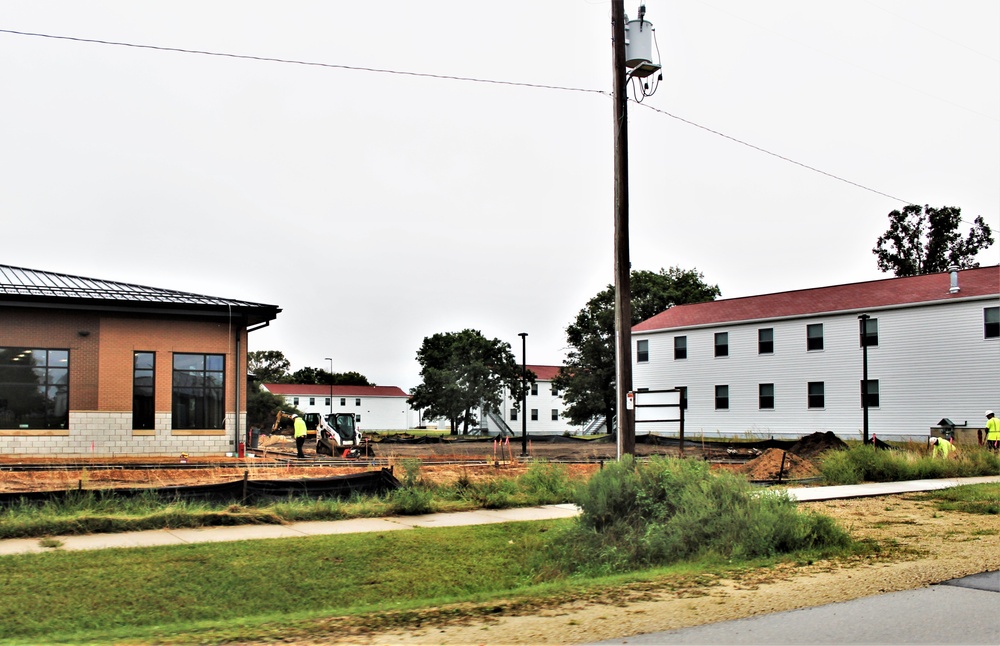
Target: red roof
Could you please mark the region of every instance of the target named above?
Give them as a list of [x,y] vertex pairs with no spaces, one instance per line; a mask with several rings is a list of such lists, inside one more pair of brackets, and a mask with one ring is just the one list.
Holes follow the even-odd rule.
[[536,375],[537,381],[550,381],[555,378],[562,366],[536,365],[531,365],[529,364],[525,367]]
[[[399,397],[408,398],[409,395],[396,386],[332,386],[332,396],[337,397]],[[276,395],[287,396],[331,396],[331,385],[301,384],[270,383],[262,385],[270,392]]]
[[641,332],[742,321],[800,316],[831,312],[870,309],[921,303],[939,302],[976,297],[1000,295],[1000,265],[958,271],[959,292],[950,295],[950,274],[946,272],[809,289],[675,306],[633,327],[632,332]]

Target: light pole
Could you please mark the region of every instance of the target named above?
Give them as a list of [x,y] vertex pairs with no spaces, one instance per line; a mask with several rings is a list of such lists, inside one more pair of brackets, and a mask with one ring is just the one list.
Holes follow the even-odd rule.
[[332,417],[333,411],[333,369],[332,358],[328,357],[324,359],[330,362],[330,373],[331,377],[330,386],[329,411]]
[[526,365],[526,339],[528,333],[523,332],[518,334],[522,340],[522,378],[521,382],[522,388],[521,404],[522,428],[522,451],[521,456],[524,457],[528,455],[527,446],[526,428],[527,424],[526,391],[527,374]]
[[861,392],[863,415],[863,441],[866,445],[869,440],[869,418],[868,383],[868,350],[867,326],[870,316],[866,313],[858,316],[860,328],[860,340],[862,348],[863,360],[863,376],[861,388]]

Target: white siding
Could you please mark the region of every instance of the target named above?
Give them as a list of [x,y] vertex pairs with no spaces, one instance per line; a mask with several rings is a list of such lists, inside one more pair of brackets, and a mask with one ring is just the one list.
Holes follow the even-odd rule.
[[[634,364],[634,388],[655,389],[687,386],[686,434],[690,437],[743,435],[800,437],[814,432],[832,431],[845,438],[860,438],[863,424],[860,391],[862,375],[862,351],[859,340],[858,311],[791,319],[732,323],[715,326],[633,334],[634,340],[649,339],[649,362]],[[998,299],[980,299],[865,311],[878,321],[878,346],[868,348],[869,380],[879,380],[879,407],[869,409],[869,432],[888,439],[925,437],[943,416],[974,428],[985,426],[984,410],[1000,408],[1000,338],[984,339],[983,308],[997,305]],[[821,322],[824,327],[824,350],[806,351],[806,325]],[[809,409],[807,402],[807,382],[825,383],[825,406],[821,409]],[[757,329],[771,327],[774,331],[774,354],[758,355]],[[758,384],[774,383],[774,410],[758,409]],[[729,410],[717,411],[714,405],[715,385],[730,386]],[[729,332],[729,357],[714,357],[714,333]],[[687,360],[673,360],[673,337],[688,336]]]
[[[335,394],[332,401],[332,413],[351,413],[361,417],[357,428],[370,431],[389,430],[406,430],[413,427],[413,414],[404,397],[353,396],[342,397]],[[325,415],[331,413],[331,407],[327,404],[328,396],[315,396],[315,404],[310,405],[310,396],[299,396],[288,395],[283,398],[293,406],[296,396],[298,400],[296,407],[304,413],[316,412]],[[360,399],[360,406],[356,403]]]
[[[526,398],[526,411],[519,411],[517,421],[510,419],[511,410],[517,403],[511,397],[509,392],[505,389],[502,407],[498,413],[517,436],[522,433],[523,416],[527,415],[526,430],[528,434],[545,435],[580,434],[584,427],[573,425],[563,414],[566,405],[558,394],[553,394],[551,381],[540,379],[536,381],[538,395],[533,395],[529,392]],[[492,421],[481,417],[481,425],[492,435],[500,431]],[[538,411],[538,421],[530,419],[532,408]],[[557,410],[557,420],[552,420],[552,410]]]

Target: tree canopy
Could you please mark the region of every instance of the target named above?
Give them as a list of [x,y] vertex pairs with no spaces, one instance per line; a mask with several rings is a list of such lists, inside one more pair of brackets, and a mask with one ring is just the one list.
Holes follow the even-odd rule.
[[[560,391],[567,406],[565,414],[573,424],[582,425],[598,415],[610,421],[616,413],[616,372],[614,287],[610,285],[589,300],[566,330],[569,349],[566,362],[553,382]],[[706,284],[703,275],[696,270],[688,270],[673,267],[658,272],[635,270],[631,272],[632,326],[676,305],[710,301],[721,295],[719,287]]]
[[878,239],[873,251],[877,258],[878,268],[885,273],[891,271],[898,277],[910,276],[947,271],[953,265],[962,269],[979,267],[974,258],[980,251],[989,248],[994,242],[991,229],[981,216],[977,216],[971,229],[964,239],[958,229],[962,221],[960,208],[947,206],[939,208],[927,206],[909,205],[900,210],[895,210],[889,213],[890,228]]
[[334,373],[320,368],[306,367],[289,374],[290,364],[281,351],[269,350],[263,351],[252,351],[247,353],[248,370],[259,383],[282,383],[332,385],[374,386],[365,375],[353,371]]
[[416,356],[420,365],[422,382],[414,388],[408,404],[415,409],[423,409],[428,417],[445,418],[451,421],[451,434],[457,434],[460,425],[463,429],[463,434],[468,432],[469,425],[478,423],[473,411],[481,405],[495,409],[500,408],[505,386],[517,402],[521,399],[522,370],[516,361],[509,343],[484,337],[478,330],[467,329],[460,332],[440,333],[425,338]]

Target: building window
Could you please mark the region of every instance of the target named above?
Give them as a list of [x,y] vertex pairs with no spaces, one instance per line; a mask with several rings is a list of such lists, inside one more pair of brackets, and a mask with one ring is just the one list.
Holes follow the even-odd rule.
[[678,336],[674,338],[674,358],[675,360],[687,358],[687,349],[686,336]]
[[984,338],[996,338],[1000,337],[1000,307],[989,307],[984,309]]
[[759,409],[766,410],[774,409],[774,384],[770,383],[759,384]]
[[729,407],[729,385],[715,385],[715,406],[716,410],[727,410]]
[[223,429],[225,421],[225,356],[220,354],[193,354],[179,353],[173,355],[173,378],[172,427],[176,429]]
[[863,329],[861,334],[860,345],[870,347],[878,346],[878,320],[875,318],[868,318],[863,321]]
[[355,414],[354,419],[355,417],[355,422],[356,424],[360,424],[361,422],[361,414]]
[[309,405],[311,406],[315,406],[315,399],[314,397],[310,397],[309,400]]
[[69,350],[41,349],[17,347],[0,347],[0,429],[68,429]]
[[293,404],[294,406],[298,406],[299,404],[299,398],[297,397],[293,397]]
[[554,421],[558,421],[559,417],[559,413],[558,409],[551,409],[551,420]]
[[762,328],[758,330],[758,354],[772,354],[774,349],[773,340],[773,328]]
[[674,387],[679,391],[679,399],[680,407],[685,410],[688,408],[687,387],[683,386],[678,386]]
[[559,396],[559,392],[557,387],[553,384],[552,386],[551,384],[551,394],[554,398]]
[[823,324],[809,324],[807,327],[807,350],[811,351],[818,350],[822,350],[824,347],[823,332]]
[[808,382],[808,408],[813,409],[820,409],[825,407],[825,386],[824,382]]
[[538,409],[531,409],[531,421],[538,421]]
[[518,414],[516,409],[511,409],[510,412],[510,420],[513,421],[517,421],[518,417]]
[[346,398],[342,398],[344,397],[340,398],[340,406],[346,406]]
[[155,429],[155,352],[134,352],[133,379],[133,399],[132,428],[142,430]]
[[326,397],[325,399],[325,403],[324,405],[328,407],[331,406],[331,399],[330,397]]
[[725,357],[729,355],[728,332],[720,332],[715,334],[715,339],[714,344],[716,357]]
[[861,379],[861,404],[863,408],[866,406],[866,397],[867,399],[867,407],[871,408],[875,408],[879,407],[879,381],[869,379],[867,382],[867,389],[865,386],[865,381]]
[[361,405],[361,398],[356,398],[355,402],[355,406],[358,407],[362,406]]
[[531,386],[530,394],[534,396],[538,396],[538,387],[537,383],[532,383]]
[[649,356],[648,340],[638,340],[637,343],[636,355],[637,357],[637,362],[648,362]]

